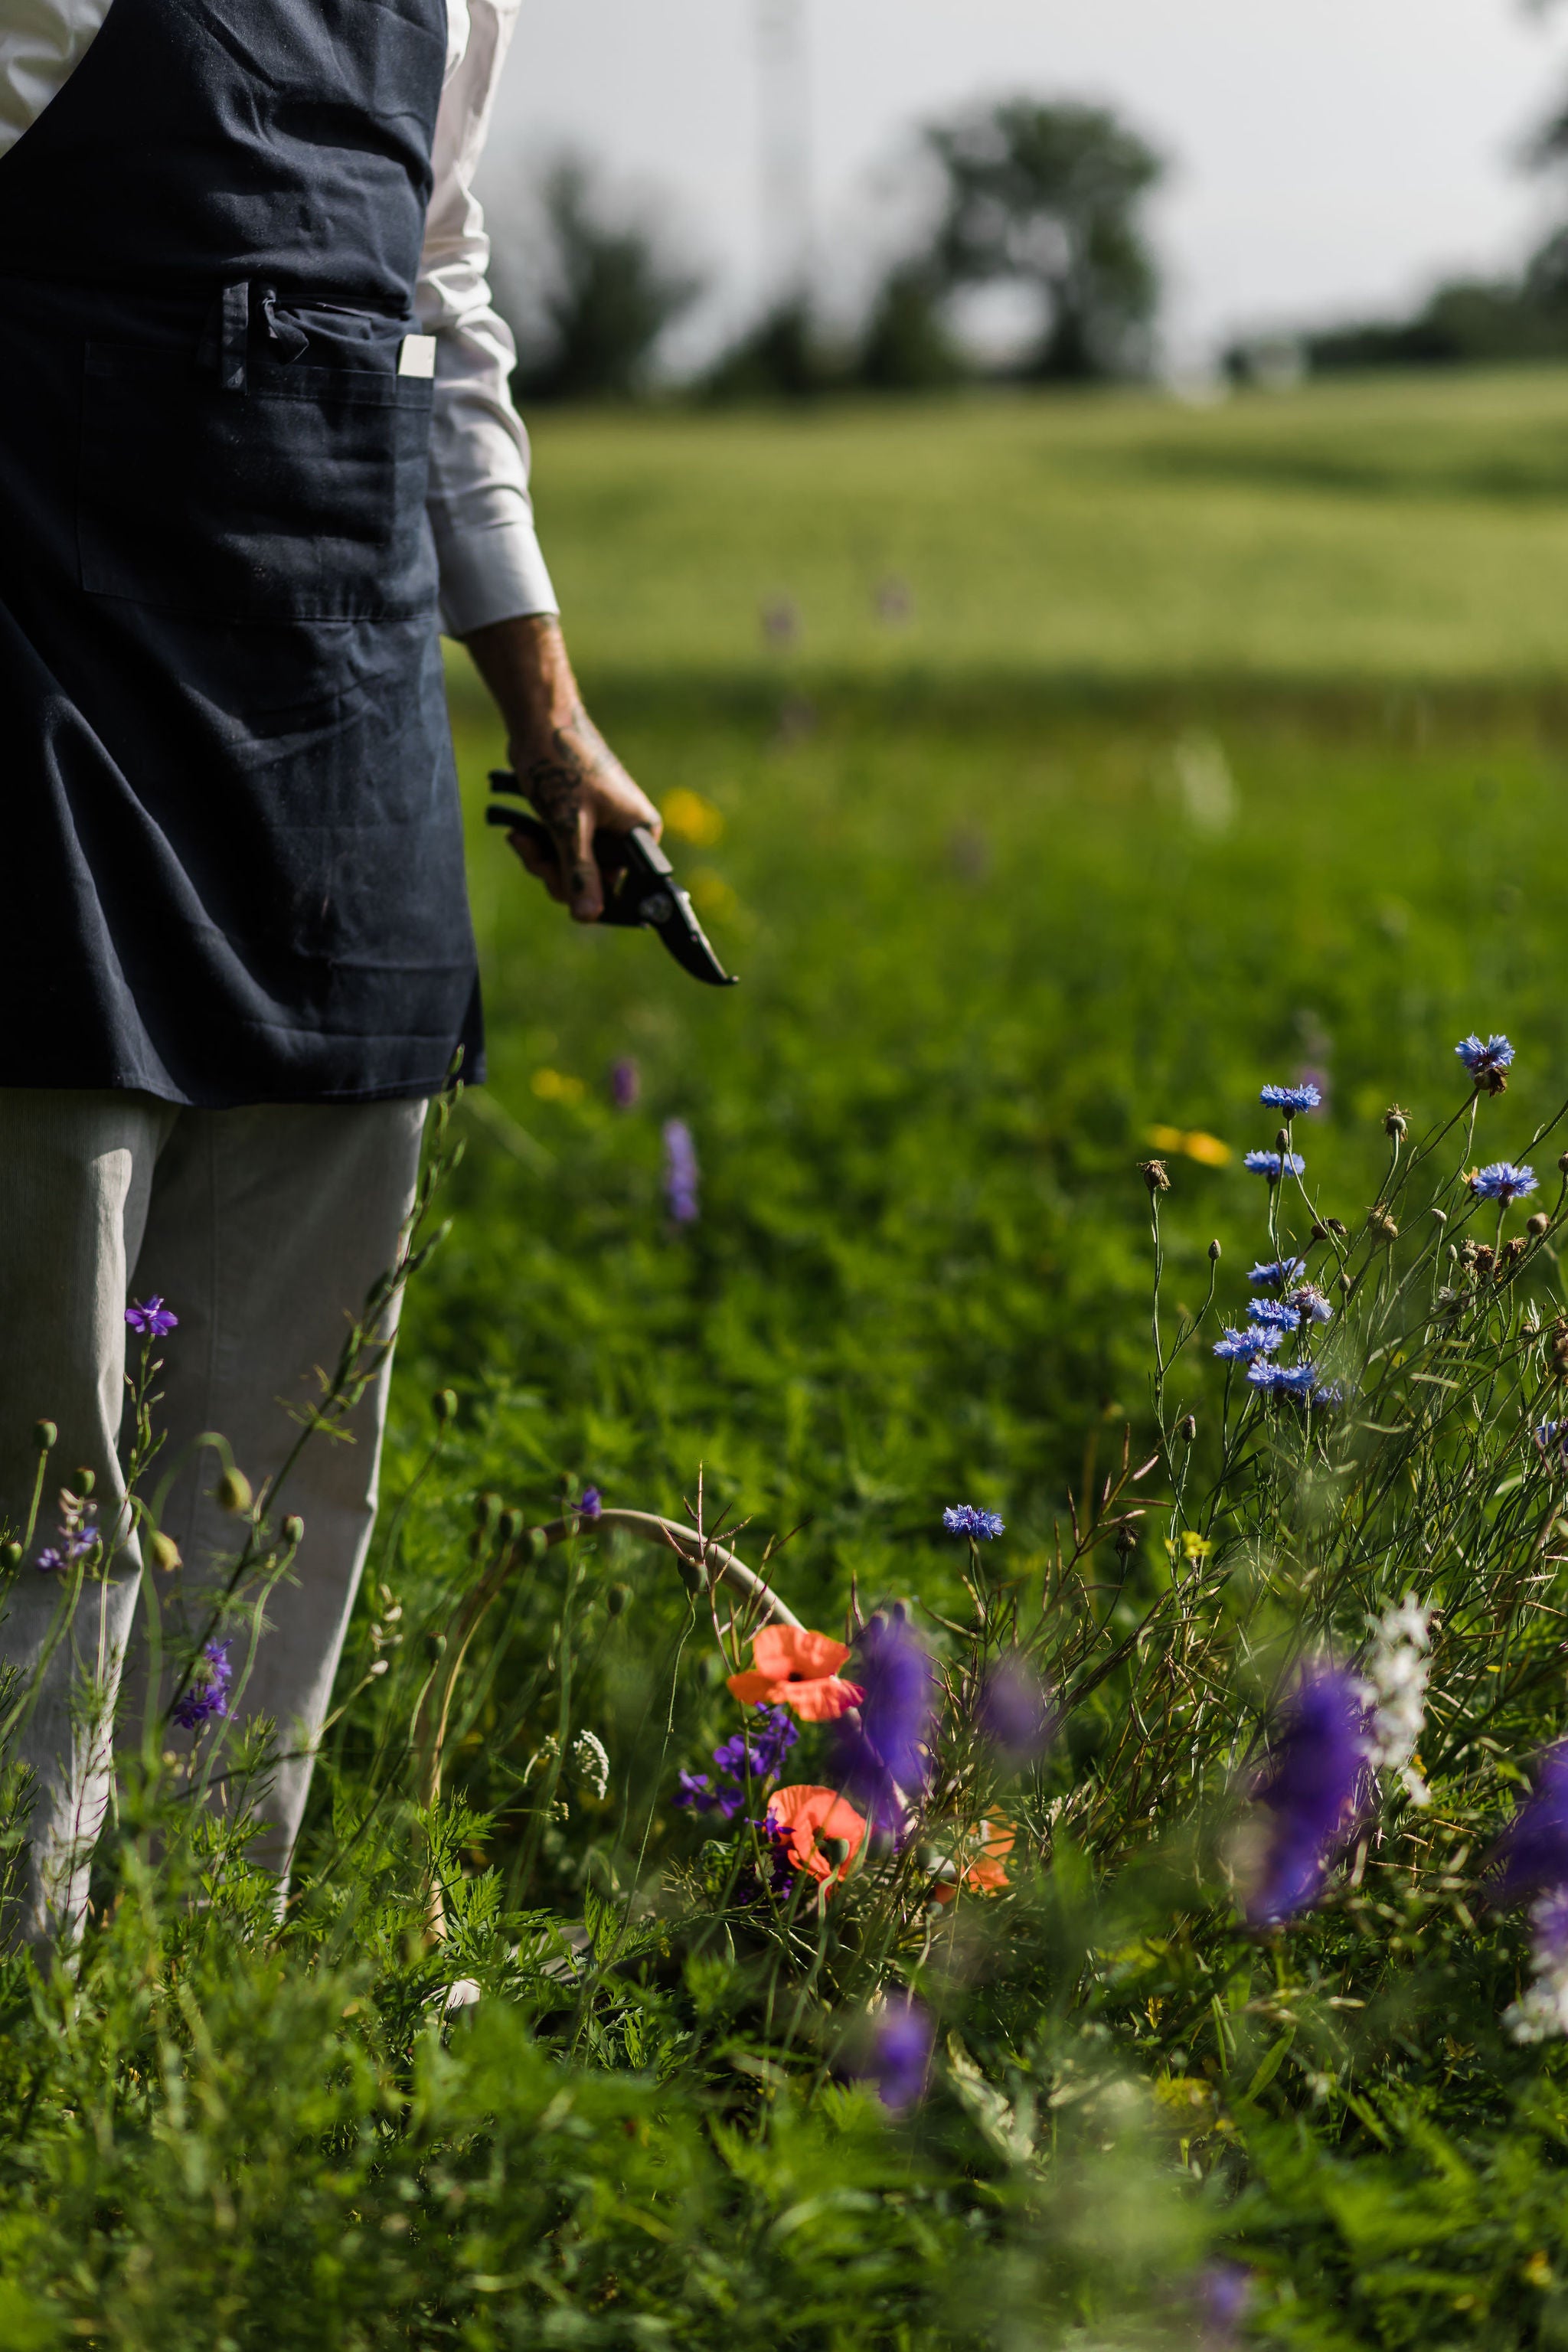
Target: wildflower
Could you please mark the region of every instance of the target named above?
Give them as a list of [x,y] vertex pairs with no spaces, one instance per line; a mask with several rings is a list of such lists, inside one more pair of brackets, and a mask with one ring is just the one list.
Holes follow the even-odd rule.
[[594,1796],[602,1800],[606,1796],[609,1779],[609,1759],[602,1741],[591,1730],[580,1731],[572,1747],[571,1759],[578,1777]]
[[1505,1902],[1532,1893],[1559,1891],[1568,1886],[1568,1741],[1560,1741],[1544,1750],[1536,1763],[1533,1791],[1522,1801],[1493,1852],[1493,1859],[1502,1869],[1499,1894]]
[[1244,1154],[1243,1164],[1247,1171],[1265,1175],[1271,1183],[1279,1181],[1283,1175],[1300,1176],[1304,1171],[1306,1164],[1303,1156],[1293,1151],[1254,1150]]
[[1269,1354],[1280,1345],[1285,1334],[1268,1326],[1254,1325],[1245,1330],[1226,1328],[1220,1339],[1215,1343],[1213,1351],[1218,1358],[1252,1363],[1261,1357]]
[[1311,1400],[1319,1389],[1319,1374],[1316,1367],[1310,1361],[1286,1366],[1260,1359],[1250,1365],[1247,1376],[1249,1384],[1265,1393],[1284,1395],[1300,1402]]
[[914,2104],[922,2096],[926,2084],[934,2039],[931,2020],[922,2005],[906,1992],[889,2000],[876,2014],[865,2053],[852,2070],[857,2076],[872,2084],[884,2105],[896,2113]]
[[1005,1523],[998,1515],[967,1504],[943,1508],[942,1524],[947,1531],[979,1540],[992,1540],[1005,1532]]
[[785,1757],[797,1742],[800,1734],[784,1708],[776,1706],[761,1706],[755,1711],[762,1719],[750,1740],[744,1731],[734,1734],[714,1751],[713,1760],[720,1769],[739,1780],[773,1779],[779,1771]]
[[1568,1474],[1568,1423],[1562,1421],[1549,1421],[1536,1425],[1532,1434],[1536,1444],[1548,1466],[1559,1475]]
[[637,1061],[629,1056],[622,1056],[613,1064],[610,1075],[610,1091],[612,1102],[618,1110],[626,1111],[636,1107],[641,1089],[640,1071]]
[[173,1720],[182,1728],[195,1731],[214,1718],[226,1718],[230,1713],[228,1688],[233,1675],[226,1644],[213,1641],[206,1643],[184,1689],[172,1709]]
[[1355,1685],[1357,1697],[1371,1716],[1366,1757],[1373,1769],[1389,1771],[1400,1780],[1413,1804],[1426,1806],[1431,1796],[1414,1761],[1423,1726],[1430,1639],[1428,1613],[1409,1595],[1401,1606],[1389,1608],[1378,1622],[1363,1678]]
[[1005,1769],[1012,1772],[1037,1759],[1044,1751],[1055,1729],[1055,1713],[1046,1689],[1026,1662],[1016,1653],[997,1660],[982,1683],[976,1712],[976,1726]]
[[64,1570],[68,1563],[63,1550],[57,1547],[48,1547],[42,1549],[37,1554],[34,1564],[38,1572],[52,1573]]
[[[826,1891],[842,1881],[865,1839],[868,1822],[831,1788],[795,1783],[774,1791],[768,1803],[765,1827],[791,1871],[808,1873]],[[840,1860],[822,1851],[822,1840],[841,1843],[847,1849]]]
[[1247,1312],[1249,1322],[1257,1328],[1272,1330],[1281,1334],[1292,1331],[1298,1328],[1299,1318],[1293,1307],[1282,1301],[1260,1297],[1248,1302]]
[[683,1120],[672,1118],[666,1121],[662,1131],[664,1150],[664,1185],[668,1207],[673,1222],[682,1224],[695,1223],[700,1215],[700,1170],[690,1129]]
[[1531,2043],[1568,2033],[1568,1888],[1560,1888],[1538,1899],[1531,1908],[1532,1935],[1532,1981],[1519,2000],[1505,2010],[1502,2021],[1515,2042]]
[[1302,1283],[1289,1294],[1287,1304],[1295,1310],[1300,1327],[1325,1324],[1331,1319],[1332,1310],[1323,1292],[1314,1285]]
[[1322,1099],[1319,1087],[1315,1084],[1305,1083],[1297,1085],[1266,1085],[1261,1088],[1259,1101],[1265,1107],[1279,1108],[1290,1116],[1312,1110],[1319,1107]]
[[1515,1050],[1505,1035],[1494,1034],[1484,1042],[1473,1033],[1457,1045],[1455,1051],[1476,1081],[1478,1089],[1483,1086],[1493,1093],[1504,1090],[1506,1084],[1504,1074],[1515,1059]]
[[1252,1286],[1266,1288],[1281,1288],[1306,1274],[1306,1260],[1301,1258],[1289,1258],[1255,1265],[1247,1278]]
[[1245,1907],[1253,1925],[1270,1925],[1287,1917],[1316,1898],[1330,1865],[1353,1822],[1365,1770],[1366,1717],[1354,1678],[1335,1667],[1319,1666],[1304,1671],[1287,1709],[1264,1776],[1254,1790],[1255,1801],[1270,1817],[1260,1874]]
[[1213,1168],[1227,1166],[1233,1156],[1232,1149],[1220,1139],[1204,1130],[1184,1130],[1161,1124],[1147,1129],[1147,1139],[1158,1152],[1166,1155],[1175,1154],[1190,1159],[1198,1164]]
[[804,1721],[831,1721],[858,1704],[863,1695],[858,1685],[840,1679],[837,1669],[849,1658],[849,1648],[821,1633],[798,1627],[772,1625],[762,1628],[752,1639],[752,1668],[727,1677],[729,1692],[743,1706],[784,1704]]
[[874,1614],[862,1629],[858,1644],[858,1673],[863,1687],[858,1715],[841,1719],[835,1739],[833,1767],[841,1784],[868,1807],[879,1828],[897,1832],[905,1825],[910,1795],[924,1790],[929,1771],[927,1748],[934,1727],[935,1677],[930,1656],[901,1605]]
[[1505,1207],[1516,1198],[1528,1196],[1537,1189],[1538,1180],[1531,1167],[1499,1161],[1476,1171],[1468,1179],[1470,1189],[1478,1199],[1496,1200]]
[[674,1801],[677,1806],[705,1813],[725,1809],[727,1818],[731,1818],[742,1801],[737,1791],[732,1807],[724,1803],[731,1792],[715,1791],[709,1775],[692,1772],[683,1769],[678,1772],[678,1783]]
[[1227,2341],[1233,2337],[1247,2312],[1253,2297],[1253,2281],[1250,2273],[1241,2264],[1222,2261],[1206,2264],[1196,2282],[1196,2297],[1211,2340]]
[[1005,1824],[996,1825],[984,1820],[978,1826],[980,1851],[968,1864],[962,1874],[962,1884],[977,1891],[990,1894],[998,1893],[1010,1883],[1005,1864],[1015,1845],[1015,1832]]
[[595,1522],[600,1518],[603,1507],[601,1492],[594,1486],[586,1486],[575,1507],[575,1514],[582,1521]]
[[162,1338],[178,1326],[179,1318],[171,1309],[167,1308],[161,1295],[155,1295],[144,1302],[131,1304],[124,1311],[124,1320],[132,1330],[148,1339]]
[[1170,1180],[1168,1171],[1163,1160],[1156,1158],[1135,1163],[1139,1171],[1143,1176],[1147,1188],[1152,1195],[1170,1190]]

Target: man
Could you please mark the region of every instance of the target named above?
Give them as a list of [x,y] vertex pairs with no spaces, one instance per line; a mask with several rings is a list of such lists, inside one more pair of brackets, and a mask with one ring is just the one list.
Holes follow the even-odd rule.
[[[233,1539],[195,1436],[220,1430],[253,1483],[274,1474],[298,1431],[291,1417],[395,1249],[412,1201],[425,1108],[460,1045],[468,1076],[481,1076],[479,1012],[437,624],[465,639],[505,719],[512,759],[559,845],[558,871],[517,840],[524,863],[584,922],[602,911],[592,829],[658,821],[582,710],[531,517],[525,437],[506,390],[512,349],[484,282],[488,247],[471,187],[518,0],[34,0],[0,21],[0,730],[7,880],[0,950],[0,1518],[26,1525],[41,1415],[58,1424],[48,1486],[89,1471],[102,1528],[118,1519],[127,1300],[160,1293],[181,1321],[161,1347],[167,1463],[185,1463],[163,1521],[184,1564],[159,1591],[161,1620],[196,1639]],[[83,1714],[83,1678],[111,1693],[132,1634],[141,1570],[134,1533],[73,1635],[49,1652],[61,1601],[52,1497],[5,1600],[0,1660],[40,1673],[17,1750],[37,1775],[25,1932],[37,1942],[75,1932],[109,1785],[107,1751]],[[276,1506],[305,1520],[294,1578],[277,1588],[241,1708],[276,1719],[284,1753],[266,1805],[268,1859],[285,1872],[370,1532],[387,1382],[384,1365],[357,1413],[354,1445],[310,1445]]]

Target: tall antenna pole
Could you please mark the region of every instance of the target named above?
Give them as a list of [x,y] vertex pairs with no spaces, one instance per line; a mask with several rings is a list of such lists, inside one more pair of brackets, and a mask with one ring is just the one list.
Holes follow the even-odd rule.
[[756,0],[758,68],[760,254],[766,304],[773,306],[805,295],[812,277],[811,111],[810,60],[806,12],[810,0]]

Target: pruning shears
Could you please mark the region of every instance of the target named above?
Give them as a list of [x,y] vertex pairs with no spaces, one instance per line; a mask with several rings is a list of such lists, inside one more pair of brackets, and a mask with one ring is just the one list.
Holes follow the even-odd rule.
[[[697,980],[713,986],[736,985],[735,976],[728,975],[698,921],[689,893],[677,883],[669,860],[648,831],[639,826],[625,832],[601,828],[595,832],[594,851],[603,883],[604,909],[599,920],[607,926],[653,929],[674,959]],[[491,791],[509,797],[492,803],[487,811],[487,823],[523,835],[552,856],[558,855],[555,838],[538,816],[514,804],[526,796],[514,772],[501,769],[489,773]]]

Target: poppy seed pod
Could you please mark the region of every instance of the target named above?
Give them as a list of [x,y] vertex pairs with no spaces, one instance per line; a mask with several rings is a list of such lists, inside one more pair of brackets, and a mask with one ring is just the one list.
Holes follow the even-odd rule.
[[432,1400],[433,1411],[437,1423],[444,1425],[455,1420],[458,1410],[458,1399],[455,1391],[448,1388],[437,1391]]
[[35,1425],[33,1438],[36,1448],[41,1452],[50,1451],[58,1441],[58,1427],[52,1421],[42,1419]]
[[216,1496],[220,1508],[232,1515],[238,1516],[250,1512],[253,1505],[253,1494],[248,1480],[237,1467],[225,1470],[217,1484]]
[[9,1539],[4,1545],[0,1545],[0,1570],[9,1572],[19,1567],[23,1557],[22,1544],[14,1539]]
[[74,1473],[74,1491],[84,1499],[93,1493],[96,1483],[95,1473],[89,1468],[82,1466]]

